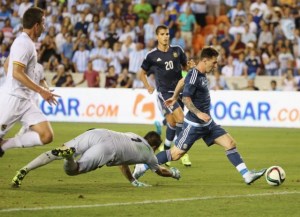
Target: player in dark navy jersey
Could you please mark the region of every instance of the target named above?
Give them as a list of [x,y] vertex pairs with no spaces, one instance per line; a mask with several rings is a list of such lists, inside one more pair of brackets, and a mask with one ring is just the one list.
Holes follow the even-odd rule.
[[[185,105],[189,110],[184,119],[184,124],[183,129],[178,138],[176,139],[175,144],[170,150],[163,151],[157,154],[158,162],[162,164],[169,161],[176,161],[188,151],[197,140],[202,138],[207,145],[210,146],[214,144],[218,144],[224,148],[229,161],[233,164],[243,177],[246,184],[250,184],[261,177],[265,173],[266,169],[263,169],[259,171],[249,171],[237,150],[235,141],[226,131],[214,122],[210,115],[210,103],[211,103],[206,74],[214,71],[217,67],[217,61],[218,53],[214,48],[209,47],[202,49],[199,62],[196,67],[190,70],[186,78],[181,80],[176,87],[173,97],[165,101],[168,106],[170,106],[175,102],[184,86],[183,95],[183,101]],[[137,174],[136,177],[142,176],[141,174]]]
[[[172,142],[176,134],[178,136],[182,129],[184,115],[183,110],[183,104],[180,99],[172,106],[166,107],[164,103],[166,99],[170,98],[173,94],[177,84],[182,78],[182,70],[187,67],[187,58],[183,50],[180,46],[169,46],[169,31],[168,27],[164,25],[161,25],[156,28],[156,32],[158,44],[157,47],[148,52],[142,64],[140,73],[139,73],[141,81],[142,81],[150,94],[153,93],[155,88],[149,84],[147,78],[152,72],[154,75],[160,108],[167,121],[167,125],[165,149],[169,149]],[[182,163],[187,166],[192,166],[187,154],[182,159]]]

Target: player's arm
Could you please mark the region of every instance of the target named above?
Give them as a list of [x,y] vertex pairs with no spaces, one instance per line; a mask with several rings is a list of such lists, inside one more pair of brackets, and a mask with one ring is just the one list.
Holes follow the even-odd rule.
[[141,67],[141,69],[138,74],[138,78],[142,81],[146,89],[147,89],[150,94],[152,94],[154,92],[154,88],[150,85],[147,79],[147,72],[143,69]]
[[177,169],[173,167],[169,168],[171,169],[169,170],[164,167],[159,165],[158,169],[154,172],[160,176],[167,177],[171,177],[178,180],[181,178],[180,171]]
[[119,167],[122,173],[125,177],[133,186],[138,187],[146,187],[150,186],[150,185],[143,183],[137,180],[132,176],[131,171],[128,165],[123,165],[119,166]]
[[172,97],[166,100],[165,103],[166,106],[169,107],[173,105],[174,105],[178,98],[181,91],[183,90],[184,86],[184,78],[182,78],[177,84]]
[[25,86],[30,89],[40,94],[44,100],[45,100],[50,104],[55,103],[53,104],[57,104],[57,101],[55,97],[60,97],[57,95],[52,93],[48,90],[45,89],[34,82],[29,78],[25,72],[25,65],[22,65],[24,64],[14,62],[13,65],[13,77]]
[[202,112],[195,106],[190,97],[185,96],[182,100],[184,104],[188,109],[189,111],[193,113],[200,119],[206,122],[207,122],[212,118],[207,114]]
[[8,71],[9,57],[10,56],[8,56],[5,61],[3,67],[4,67],[4,71],[7,76]]

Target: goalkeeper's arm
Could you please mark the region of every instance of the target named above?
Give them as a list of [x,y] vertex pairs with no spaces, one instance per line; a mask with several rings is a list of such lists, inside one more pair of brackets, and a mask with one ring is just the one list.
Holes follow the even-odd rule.
[[152,186],[141,182],[137,180],[132,176],[131,171],[128,165],[123,165],[119,166],[119,167],[122,173],[131,184],[135,187],[147,187]]

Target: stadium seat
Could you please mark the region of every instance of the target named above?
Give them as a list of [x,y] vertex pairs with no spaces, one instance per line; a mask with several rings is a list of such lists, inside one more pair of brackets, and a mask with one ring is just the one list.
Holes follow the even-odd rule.
[[195,34],[193,37],[193,42],[194,54],[197,55],[200,50],[205,46],[205,37],[203,35],[199,34]]

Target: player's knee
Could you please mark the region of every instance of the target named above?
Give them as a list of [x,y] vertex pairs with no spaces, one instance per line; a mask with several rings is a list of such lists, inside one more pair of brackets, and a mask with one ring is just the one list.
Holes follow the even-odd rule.
[[53,134],[52,132],[44,132],[41,136],[40,134],[40,138],[43,144],[47,144],[52,142],[53,140],[54,135]]
[[174,150],[171,150],[172,161],[176,161],[180,159],[184,154],[184,152],[176,150],[172,149]]

